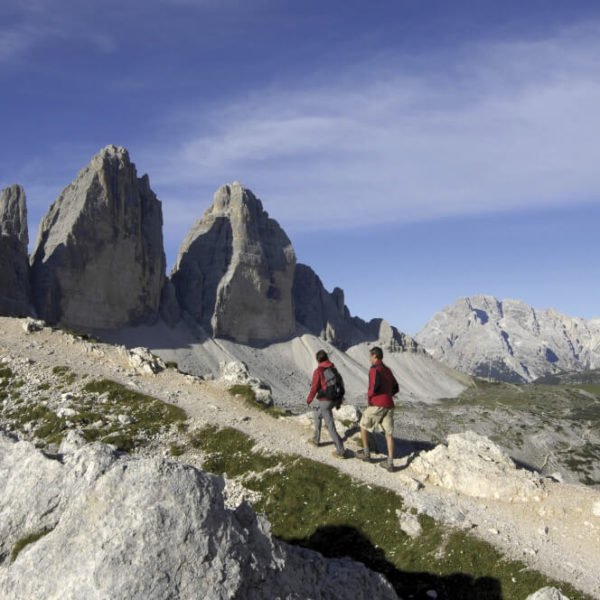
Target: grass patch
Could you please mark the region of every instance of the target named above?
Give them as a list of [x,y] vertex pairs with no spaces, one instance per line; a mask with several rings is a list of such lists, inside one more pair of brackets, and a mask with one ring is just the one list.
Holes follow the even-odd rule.
[[68,385],[72,385],[75,381],[77,379],[77,375],[67,366],[55,366],[52,370],[53,374],[61,378],[64,384]]
[[174,443],[170,445],[170,454],[175,457],[180,456],[185,453],[185,447],[179,444]]
[[257,401],[255,391],[248,385],[239,384],[229,387],[228,392],[233,396],[240,396],[245,404],[253,409],[257,409],[268,414],[274,418],[278,418],[292,414],[290,411],[280,407],[273,406],[269,406]]
[[10,367],[6,366],[0,366],[0,379],[5,379],[9,380],[12,378],[14,374]]
[[18,540],[13,546],[11,553],[11,562],[15,561],[21,551],[27,546],[37,541],[52,531],[53,528],[47,528],[42,530],[28,535]]
[[42,404],[28,405],[20,404],[12,410],[7,412],[5,416],[22,431],[27,424],[32,424],[33,435],[47,443],[60,443],[64,434],[66,427],[65,419],[58,417],[57,414]]
[[94,410],[80,413],[77,417],[91,424],[101,419],[107,413],[128,415],[133,420],[130,424],[112,423],[99,431],[98,436],[103,442],[115,444],[119,450],[130,451],[134,448],[145,443],[146,439],[172,426],[178,426],[187,419],[186,413],[180,408],[144,394],[139,393],[111,380],[98,380],[87,383],[83,388],[86,393],[107,394],[107,400],[103,407],[103,414]]
[[337,557],[349,556],[386,576],[401,597],[427,598],[426,591],[436,590],[440,599],[480,599],[523,598],[546,585],[556,586],[573,600],[587,598],[569,585],[557,582],[527,568],[523,563],[505,560],[492,546],[466,533],[443,528],[430,518],[421,515],[419,519],[423,532],[416,540],[411,539],[399,527],[397,512],[404,510],[402,499],[391,491],[357,482],[329,466],[303,458],[255,451],[253,439],[234,429],[207,427],[193,434],[190,440],[191,445],[201,449],[208,455],[202,467],[208,471],[233,477],[245,475],[244,486],[261,493],[262,498],[256,505],[256,510],[265,512],[271,522],[274,535],[289,542],[317,550],[328,556]]

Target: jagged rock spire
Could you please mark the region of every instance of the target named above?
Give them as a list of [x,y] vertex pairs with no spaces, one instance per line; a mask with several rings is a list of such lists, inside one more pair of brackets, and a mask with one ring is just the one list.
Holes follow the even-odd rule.
[[25,193],[22,187],[18,185],[13,185],[0,192],[0,315],[13,316],[25,316],[30,314],[30,296],[28,250],[28,233],[26,199]]
[[32,261],[32,276],[35,306],[40,316],[49,323],[96,329],[113,328],[154,321],[157,317],[165,269],[162,232],[162,208],[145,175],[140,179],[126,149],[122,147],[108,146],[97,154],[53,204],[41,224]]
[[270,218],[260,202],[249,189],[236,182],[219,188],[215,194],[213,204],[192,228],[182,244],[172,278],[181,307],[186,311],[212,335],[246,343],[275,341],[293,335],[295,328],[292,288],[296,258],[290,240],[276,221]]

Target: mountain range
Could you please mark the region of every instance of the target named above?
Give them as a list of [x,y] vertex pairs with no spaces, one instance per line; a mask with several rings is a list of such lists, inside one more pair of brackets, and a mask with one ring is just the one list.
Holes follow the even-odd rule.
[[406,398],[426,400],[459,395],[471,380],[432,359],[415,341],[381,318],[367,321],[351,315],[340,288],[328,292],[313,268],[297,263],[292,243],[278,223],[267,214],[260,199],[237,182],[219,187],[210,206],[192,226],[183,241],[172,273],[166,275],[162,231],[162,205],[152,190],[147,175],[140,177],[125,147],[109,146],[101,150],[63,191],[42,220],[31,257],[27,260],[26,192],[18,185],[3,191],[0,198],[3,250],[1,260],[14,267],[3,270],[0,291],[0,314],[11,316],[36,315],[48,324],[97,334],[105,339],[133,346],[142,344],[196,375],[217,374],[220,361],[241,360],[275,389],[284,403],[292,403],[305,395],[317,348],[325,348],[344,371],[349,397],[364,398],[369,344],[377,343],[385,349],[387,363],[405,374],[403,392]]
[[600,368],[600,319],[585,320],[564,315],[552,309],[538,310],[518,300],[500,300],[492,296],[479,295],[460,299],[434,316],[416,336],[416,340],[436,359],[453,368],[479,377],[517,383],[530,382],[540,378],[572,371],[580,372]]

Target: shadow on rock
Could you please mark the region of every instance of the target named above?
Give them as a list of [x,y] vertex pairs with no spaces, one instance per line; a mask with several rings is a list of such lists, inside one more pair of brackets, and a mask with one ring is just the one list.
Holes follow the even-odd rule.
[[375,547],[369,539],[354,527],[342,525],[338,526],[320,526],[309,538],[285,540],[289,543],[316,550],[326,557],[333,558],[348,557],[364,564],[369,568],[385,576],[392,585],[401,599],[428,600],[433,597],[432,591],[436,592],[438,600],[503,600],[501,582],[491,577],[475,578],[468,574],[456,573],[442,576],[427,572],[408,572],[398,569],[394,564],[387,560],[382,549]]

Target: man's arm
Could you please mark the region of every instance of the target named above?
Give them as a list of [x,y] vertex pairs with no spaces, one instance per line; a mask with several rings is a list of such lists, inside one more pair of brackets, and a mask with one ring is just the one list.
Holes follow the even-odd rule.
[[311,404],[314,399],[320,388],[320,378],[319,369],[315,369],[312,379],[311,386],[309,393],[306,400],[307,404]]

